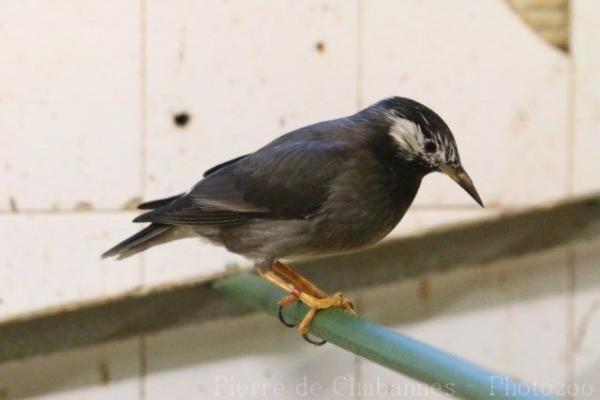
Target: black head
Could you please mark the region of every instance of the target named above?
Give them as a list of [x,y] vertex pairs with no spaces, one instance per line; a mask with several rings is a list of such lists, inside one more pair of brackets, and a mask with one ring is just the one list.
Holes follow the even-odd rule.
[[438,171],[447,174],[469,193],[477,203],[484,206],[469,176],[462,166],[456,143],[451,130],[438,114],[422,104],[410,99],[399,97],[391,97],[377,103],[369,108],[380,118],[385,118],[389,125],[388,134],[393,137],[393,142],[399,157],[406,161],[417,164],[426,172]]

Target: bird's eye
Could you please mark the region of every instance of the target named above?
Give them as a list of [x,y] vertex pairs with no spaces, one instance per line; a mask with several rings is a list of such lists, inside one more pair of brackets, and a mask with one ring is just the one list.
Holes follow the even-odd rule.
[[432,153],[436,151],[437,150],[437,146],[435,142],[427,142],[425,145],[425,151],[428,153]]

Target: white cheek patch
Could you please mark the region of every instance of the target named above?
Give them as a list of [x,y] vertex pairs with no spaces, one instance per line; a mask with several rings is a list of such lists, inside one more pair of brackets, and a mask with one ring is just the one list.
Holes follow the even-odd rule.
[[412,121],[404,118],[393,116],[392,119],[393,123],[390,129],[389,133],[398,145],[405,158],[411,160],[420,159],[432,165],[436,165],[440,163],[447,163],[458,162],[458,155],[455,149],[455,146],[448,137],[444,135],[434,134],[431,139],[436,145],[436,151],[430,153],[425,150],[426,141],[420,126]]
[[402,118],[393,118],[393,123],[389,133],[394,139],[399,146],[402,152],[410,159],[414,159],[418,157],[423,157],[425,154],[424,145],[425,147],[424,137],[419,126],[410,120]]

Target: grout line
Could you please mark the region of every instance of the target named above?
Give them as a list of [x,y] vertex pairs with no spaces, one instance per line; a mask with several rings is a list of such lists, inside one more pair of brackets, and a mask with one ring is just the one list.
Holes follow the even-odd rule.
[[[0,210],[0,216],[7,215],[21,215],[25,216],[46,215],[71,215],[75,214],[80,215],[109,214],[130,214],[136,212],[140,212],[136,209],[110,208],[99,208],[97,209],[82,210],[72,209],[19,209],[18,211],[4,210]],[[444,211],[467,210],[480,210],[481,208],[476,205],[460,204],[444,204],[440,205],[430,204],[415,204],[411,206],[410,210],[430,211]],[[514,208],[516,209],[530,207],[527,205],[490,205],[485,208],[486,211],[495,210],[501,210]]]
[[[363,27],[364,9],[364,4],[363,0],[357,0],[356,3],[356,59],[356,109],[362,109],[364,105],[364,93],[363,58],[364,54],[363,39],[364,31]],[[360,385],[363,385],[362,368],[363,364],[360,356],[354,355],[353,362],[353,373],[355,381]],[[362,290],[357,290],[354,301],[356,309],[360,309],[362,306]],[[363,398],[362,393],[358,393],[358,399]]]
[[[146,194],[147,156],[147,51],[147,7],[146,0],[139,0],[140,18],[140,63],[139,67],[140,91],[139,107],[140,113],[140,198],[144,199]],[[139,338],[139,400],[144,400],[146,397],[146,380],[147,366],[146,343],[145,336],[141,335]],[[139,258],[139,284],[142,288],[146,282],[146,266],[144,253]]]
[[[574,164],[575,156],[575,144],[576,122],[575,114],[576,110],[576,73],[575,52],[573,46],[573,3],[571,0],[567,7],[567,14],[569,30],[568,72],[567,91],[567,116],[566,149],[567,153],[566,162],[566,193],[567,197],[572,197],[574,193],[575,179],[575,168]],[[575,364],[576,314],[575,295],[577,290],[576,271],[576,254],[575,247],[571,245],[567,247],[566,253],[567,257],[566,263],[567,269],[567,304],[566,343],[566,364],[565,373],[566,387],[575,382],[576,369]]]
[[364,85],[363,72],[363,27],[364,5],[363,0],[357,0],[356,39],[356,108],[361,109],[364,104],[363,83]]
[[518,209],[522,208],[531,207],[529,205],[517,206],[507,204],[505,205],[497,205],[499,204],[488,205],[483,209],[477,205],[465,204],[443,204],[439,205],[431,204],[413,204],[409,210],[416,211],[499,211],[513,209],[511,208]]
[[[354,378],[358,385],[362,386],[366,384],[366,382],[363,382],[363,368],[365,364],[362,357],[354,354],[353,365],[353,372]],[[358,290],[357,289],[354,299],[353,299],[356,310],[360,311],[362,309],[363,305],[364,288],[362,288]],[[357,398],[362,400],[363,394],[359,390]]]
[[565,190],[568,198],[574,195],[575,169],[574,165],[575,155],[575,144],[576,122],[575,114],[576,110],[576,66],[572,42],[573,34],[572,30],[574,25],[572,19],[573,15],[572,10],[572,4],[568,4],[567,11],[569,22],[569,37],[570,41],[569,46],[568,59],[567,104],[567,132],[566,145],[567,149],[566,172],[567,177]]
[[[75,215],[79,214],[84,215],[107,214],[131,214],[139,211],[135,209],[111,208],[96,208],[89,210],[82,210],[66,209],[62,210],[42,209],[19,209],[19,211],[4,210],[0,210],[0,216],[11,215],[31,216],[42,215]],[[479,206],[466,204],[413,204],[410,209],[412,211],[455,211],[472,210],[474,211],[482,209]],[[511,209],[518,209],[527,207],[528,206],[498,205],[485,206],[485,211],[493,211]]]
[[577,283],[576,278],[576,254],[574,246],[569,246],[566,251],[567,283],[567,307],[566,340],[566,350],[565,387],[568,387],[575,382],[575,357],[576,325],[575,314],[576,310],[575,301],[575,295]]
[[138,396],[139,400],[144,400],[146,396],[146,380],[147,366],[146,343],[146,339],[143,335],[139,337],[139,348],[138,362],[139,374],[139,389]]
[[48,215],[84,215],[107,214],[130,214],[139,211],[134,209],[128,209],[117,208],[113,209],[100,209],[82,210],[66,209],[62,210],[44,209],[32,209],[20,210],[16,212],[7,210],[0,210],[0,216],[9,215],[14,215],[16,216],[21,215],[25,216]]
[[147,60],[146,43],[147,37],[146,4],[145,0],[140,0],[139,6],[140,8],[140,63],[139,68],[140,90],[139,96],[140,126],[140,195],[143,199],[146,189],[146,172],[147,167],[146,156],[147,117],[146,101],[147,93]]
[[[140,97],[139,101],[140,113],[140,189],[140,198],[144,198],[146,194],[147,156],[147,148],[146,144],[147,140],[147,7],[146,0],[140,0],[139,4],[140,12],[140,79]],[[144,254],[139,257],[139,285],[144,286],[146,282],[146,267]]]

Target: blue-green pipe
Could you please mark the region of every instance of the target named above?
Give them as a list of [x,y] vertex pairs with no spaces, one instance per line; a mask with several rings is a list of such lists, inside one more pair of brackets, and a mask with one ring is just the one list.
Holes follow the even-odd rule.
[[[328,309],[318,313],[312,325],[312,333],[329,342],[382,365],[426,383],[443,389],[459,398],[476,400],[483,399],[515,399],[539,400],[548,398],[524,383],[484,369],[450,354],[410,338],[384,326],[348,314],[338,309]],[[286,293],[255,275],[248,272],[219,280],[213,287],[253,307],[261,309],[276,316],[278,308],[277,302]],[[306,305],[296,303],[285,311],[286,319],[299,322],[307,311]]]

